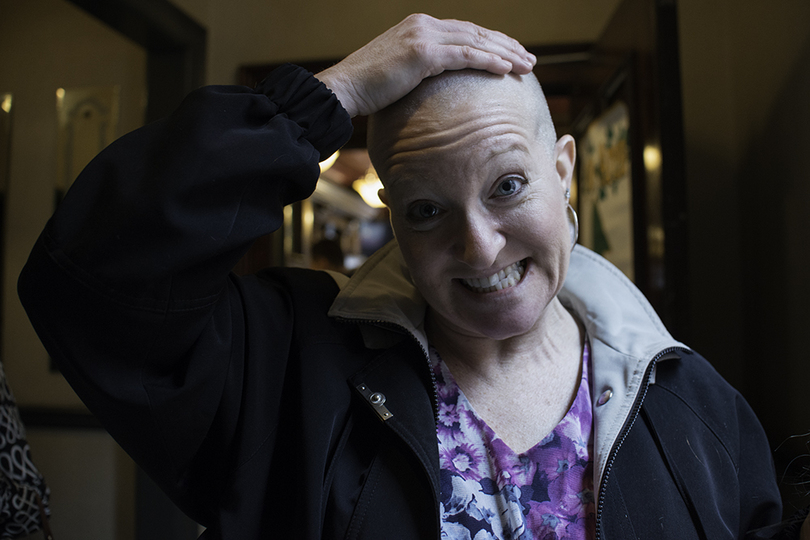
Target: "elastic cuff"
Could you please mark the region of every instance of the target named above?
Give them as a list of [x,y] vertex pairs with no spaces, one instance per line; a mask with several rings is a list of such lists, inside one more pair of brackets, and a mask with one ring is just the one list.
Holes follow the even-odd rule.
[[305,137],[320,153],[322,159],[327,158],[347,142],[353,130],[350,117],[333,92],[307,70],[291,64],[286,64],[276,69],[256,86],[256,91],[264,94],[279,107],[279,113],[284,114],[299,125],[305,130]]

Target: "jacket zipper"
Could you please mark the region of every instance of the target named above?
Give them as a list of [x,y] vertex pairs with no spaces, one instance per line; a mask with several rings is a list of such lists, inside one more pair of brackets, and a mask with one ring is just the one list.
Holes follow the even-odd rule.
[[[423,354],[423,358],[429,373],[432,385],[432,408],[434,416],[434,430],[438,430],[439,415],[438,394],[438,387],[435,375],[430,362],[430,357],[429,353],[415,335],[403,326],[389,321],[379,320],[341,318],[338,319],[346,323],[364,324],[368,324],[385,327],[402,331],[410,337],[419,347]],[[436,512],[436,524],[437,530],[440,535],[441,527],[441,518],[439,514],[439,502],[437,493],[433,493]],[[430,475],[425,471],[429,478]]]
[[[600,492],[596,512],[596,521],[595,540],[601,540],[601,515],[604,504],[604,497],[605,489],[615,458],[627,435],[634,424],[646,395],[649,385],[649,381],[652,371],[659,360],[668,354],[685,349],[681,347],[671,347],[661,351],[652,359],[647,368],[642,383],[642,389],[635,401],[627,420],[620,434],[612,448],[605,469],[600,487]],[[354,319],[340,318],[346,322],[361,324],[370,324],[404,331],[410,338],[416,342],[422,352],[427,365],[433,387],[432,404],[434,415],[434,423],[438,429],[438,385],[430,361],[429,353],[415,336],[403,326],[388,321],[380,320]]]
[[647,392],[652,371],[659,360],[668,354],[678,351],[685,351],[684,347],[671,347],[661,351],[653,357],[646,370],[642,382],[642,387],[636,399],[629,415],[620,433],[611,449],[605,468],[600,488],[596,511],[596,517],[595,540],[601,540],[601,516],[604,505],[604,501],[605,487],[609,479],[610,473],[618,452],[634,423],[639,413]]

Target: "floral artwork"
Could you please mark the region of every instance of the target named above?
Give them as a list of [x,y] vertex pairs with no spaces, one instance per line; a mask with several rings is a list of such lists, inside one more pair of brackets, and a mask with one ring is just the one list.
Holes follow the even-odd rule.
[[592,122],[579,144],[580,160],[580,182],[579,193],[580,243],[603,256],[622,270],[630,279],[634,279],[632,194],[630,148],[628,139],[629,115],[627,105],[619,101],[598,118]]
[[583,361],[583,373],[576,398],[570,410],[556,428],[534,447],[521,454],[513,452],[475,412],[435,350],[431,351],[439,395],[439,412],[438,433],[441,471],[441,496],[442,538],[453,540],[557,540],[593,538],[595,515],[593,489],[592,434],[592,413],[588,377],[588,355],[587,346]]

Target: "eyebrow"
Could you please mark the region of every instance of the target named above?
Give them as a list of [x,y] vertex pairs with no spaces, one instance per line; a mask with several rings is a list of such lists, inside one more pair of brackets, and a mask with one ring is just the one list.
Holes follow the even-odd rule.
[[402,175],[396,174],[386,180],[386,189],[396,188],[397,190],[402,189],[407,189],[411,186],[418,183],[423,184],[427,183],[429,180],[419,173],[411,173],[406,175]]

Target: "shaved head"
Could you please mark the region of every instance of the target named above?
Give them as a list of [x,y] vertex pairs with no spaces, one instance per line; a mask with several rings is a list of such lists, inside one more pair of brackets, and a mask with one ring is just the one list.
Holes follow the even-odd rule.
[[411,279],[428,304],[434,330],[466,336],[504,339],[532,332],[564,282],[571,246],[566,191],[570,188],[575,156],[574,140],[567,135],[557,140],[543,93],[534,75],[496,75],[481,71],[450,71],[424,81],[408,95],[369,118],[369,155],[385,187],[379,193],[389,209],[392,227]]
[[484,71],[468,69],[456,71],[446,71],[437,76],[424,79],[420,85],[400,100],[369,117],[368,132],[368,149],[373,165],[385,184],[387,161],[400,138],[411,136],[415,129],[423,137],[430,138],[431,132],[446,129],[457,117],[456,112],[458,107],[480,104],[482,116],[494,105],[512,108],[532,123],[536,141],[549,156],[553,156],[556,139],[556,134],[545,97],[538,81],[532,73],[525,75],[496,75]]

